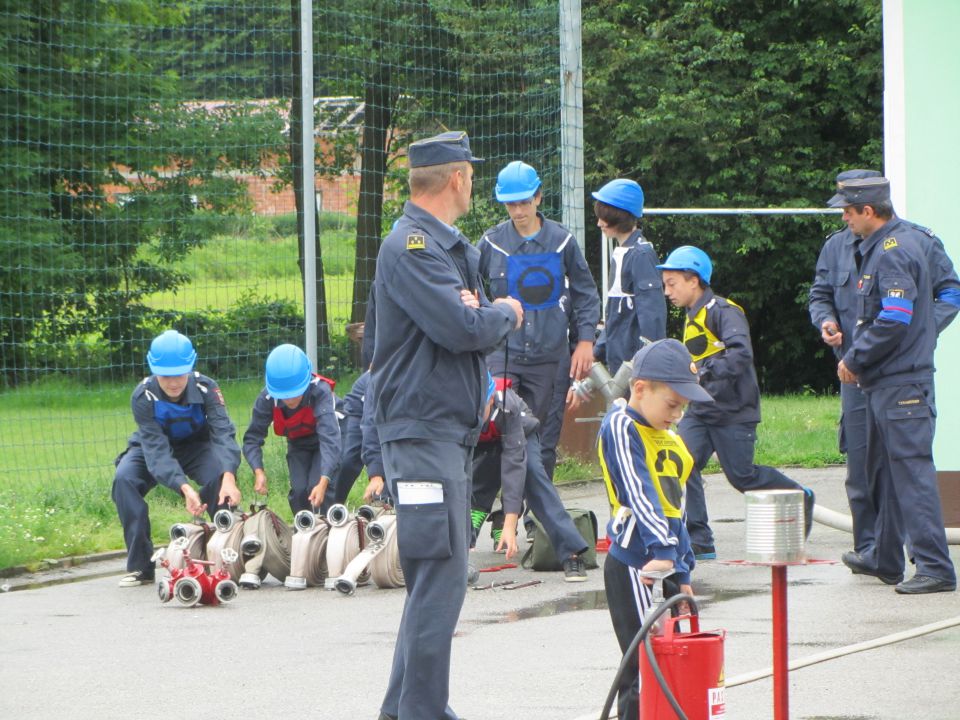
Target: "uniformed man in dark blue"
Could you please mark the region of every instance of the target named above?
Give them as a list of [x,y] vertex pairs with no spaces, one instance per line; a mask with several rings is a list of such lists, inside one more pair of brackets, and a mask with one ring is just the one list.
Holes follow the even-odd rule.
[[452,638],[466,592],[470,530],[469,507],[472,452],[480,432],[487,380],[484,354],[501,343],[522,321],[523,311],[519,302],[509,296],[490,303],[480,290],[479,253],[452,224],[470,208],[474,157],[465,132],[449,132],[413,143],[408,150],[410,198],[401,217],[379,251],[374,288],[376,315],[371,385],[387,483],[396,504],[398,546],[407,592],[389,682],[379,717],[406,720],[455,720],[458,716],[448,707],[450,658]]
[[[956,590],[956,574],[947,547],[932,451],[935,417],[933,374],[937,330],[934,291],[922,232],[893,215],[888,180],[881,177],[841,180],[828,205],[843,208],[843,221],[859,240],[854,247],[855,259],[858,255],[857,318],[853,339],[838,365],[838,377],[842,383],[858,383],[865,395],[867,428],[867,476],[876,507],[875,549],[865,555],[847,551],[841,559],[856,574],[870,575],[895,586],[899,594],[917,594]],[[904,581],[904,538],[908,535],[917,573]]]
[[[857,286],[859,275],[855,250],[860,239],[846,227],[828,236],[818,258],[815,277],[809,293],[809,310],[812,323],[819,332],[824,343],[831,347],[839,360],[851,346],[857,321]],[[866,476],[866,403],[862,390],[856,384],[844,383],[841,387],[840,451],[847,455],[845,488],[852,517],[855,553],[867,557],[873,552],[876,511]],[[915,226],[921,233],[918,238],[925,247],[931,271],[938,333],[952,321],[958,310],[958,280],[952,264],[939,238],[926,228]],[[855,169],[837,174],[836,182],[881,176],[878,171]]]

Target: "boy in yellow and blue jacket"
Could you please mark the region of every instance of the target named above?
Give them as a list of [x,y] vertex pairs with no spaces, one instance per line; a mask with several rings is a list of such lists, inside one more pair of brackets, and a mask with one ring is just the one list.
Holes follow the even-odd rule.
[[[684,488],[695,463],[679,435],[672,429],[689,401],[712,402],[712,397],[699,384],[698,370],[686,348],[678,340],[664,339],[641,348],[633,357],[629,402],[615,405],[602,421],[597,448],[611,506],[607,534],[611,542],[604,568],[604,580],[610,615],[622,652],[626,651],[652,607],[652,579],[641,576],[642,572],[674,570],[672,578],[683,593],[692,594],[690,574],[696,563],[684,521]],[[618,687],[618,718],[638,717],[639,683],[637,657],[633,657]]]

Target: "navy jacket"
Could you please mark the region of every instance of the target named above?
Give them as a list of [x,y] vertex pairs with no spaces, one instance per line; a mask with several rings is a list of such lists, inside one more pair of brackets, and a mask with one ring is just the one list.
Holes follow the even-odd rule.
[[[857,318],[857,285],[859,278],[855,258],[855,244],[858,238],[846,227],[828,236],[818,258],[815,277],[809,292],[809,311],[812,324],[819,332],[824,322],[835,321],[843,333],[843,344],[837,353],[839,358],[849,349],[853,339]],[[916,236],[924,247],[930,270],[935,303],[934,308],[938,333],[942,332],[953,320],[960,308],[960,284],[952,262],[946,252],[940,239],[930,229],[905,221],[900,221],[921,233]]]
[[[527,467],[527,444],[526,437],[537,430],[539,421],[526,404],[512,388],[508,388],[504,391],[497,391],[491,413],[477,447],[477,454],[484,452],[485,445],[499,443],[501,448],[500,461],[500,480],[502,492],[501,500],[504,512],[520,514],[523,508],[523,500]],[[485,442],[484,438],[488,433],[492,436],[491,440]]]
[[708,287],[696,305],[687,311],[688,322],[694,318],[702,307],[706,307],[706,327],[723,343],[723,350],[698,362],[700,383],[714,399],[714,403],[702,402],[691,402],[686,413],[705,422],[725,425],[760,422],[760,393],[754,364],[749,326],[743,311],[715,293]]
[[895,217],[859,243],[862,257],[857,296],[857,324],[851,346],[844,354],[843,362],[850,371],[857,375],[859,384],[863,389],[932,381],[934,352],[937,335],[933,290],[924,233]]
[[298,408],[289,409],[282,402],[271,397],[266,389],[262,390],[255,402],[250,423],[243,437],[243,453],[252,469],[263,468],[263,444],[274,420],[273,413],[276,406],[286,418],[302,407],[311,407],[315,420],[315,431],[310,435],[288,440],[288,448],[307,451],[320,450],[319,475],[332,478],[340,462],[341,450],[341,440],[339,424],[335,412],[335,396],[329,385],[319,378],[314,378],[306,390]]
[[509,336],[507,349],[510,363],[532,364],[556,361],[560,353],[567,352],[570,308],[564,306],[564,285],[569,292],[570,303],[578,324],[577,338],[593,340],[600,317],[600,302],[596,286],[587,264],[572,234],[564,227],[538,213],[542,226],[538,234],[530,240],[526,240],[518,234],[510,219],[486,231],[477,247],[480,251],[480,272],[488,287],[490,297],[497,298],[510,295],[508,284],[508,257],[523,256],[558,253],[560,258],[559,266],[564,276],[552,278],[561,301],[552,307],[543,309],[527,309],[525,304],[523,326]]
[[137,429],[129,439],[129,445],[139,445],[142,449],[148,470],[157,482],[178,492],[181,486],[189,480],[174,455],[174,448],[183,445],[197,443],[209,443],[222,471],[236,474],[240,461],[240,449],[236,442],[235,428],[227,413],[222,395],[216,382],[208,377],[194,371],[189,377],[187,386],[177,404],[181,406],[194,406],[204,421],[201,427],[191,436],[180,441],[174,441],[164,430],[156,418],[155,406],[156,402],[170,402],[161,390],[155,376],[146,377],[134,390],[131,397],[131,405]]
[[[481,406],[485,393],[487,373],[483,355],[501,343],[517,322],[513,310],[504,304],[493,305],[483,296],[479,274],[479,252],[464,236],[408,200],[402,216],[380,248],[374,285],[376,313],[374,353],[371,385],[376,406],[375,419],[381,442],[418,438],[474,445],[481,427]],[[481,308],[471,308],[462,304],[460,290],[480,291]]]
[[614,375],[623,362],[631,359],[642,345],[641,337],[654,341],[666,337],[667,304],[663,291],[661,271],[655,268],[659,261],[652,244],[645,240],[640,230],[636,230],[623,244],[615,248],[611,256],[610,271],[605,324],[594,353],[598,359],[604,359],[610,373]]

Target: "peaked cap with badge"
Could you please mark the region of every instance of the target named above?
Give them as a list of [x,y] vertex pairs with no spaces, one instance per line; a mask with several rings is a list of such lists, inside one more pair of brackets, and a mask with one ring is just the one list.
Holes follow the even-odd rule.
[[470,149],[469,138],[465,131],[448,131],[432,137],[416,141],[408,146],[408,163],[410,168],[423,167],[458,162],[483,162],[482,158],[475,157]]

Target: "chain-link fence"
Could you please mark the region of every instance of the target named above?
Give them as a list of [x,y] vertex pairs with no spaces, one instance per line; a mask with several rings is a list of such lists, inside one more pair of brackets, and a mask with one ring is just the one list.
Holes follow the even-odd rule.
[[[466,129],[476,153],[490,160],[477,168],[474,209],[460,226],[470,238],[503,217],[491,195],[496,173],[506,161],[519,158],[536,166],[543,177],[546,213],[557,218],[560,210],[560,84],[557,4],[540,0],[513,2],[326,0],[312,6],[312,54],[305,64],[300,2],[174,0],[61,1],[0,3],[1,71],[0,116],[5,140],[0,150],[0,446],[7,477],[31,477],[54,493],[80,476],[110,477],[110,462],[133,427],[127,400],[133,384],[147,372],[144,360],[151,338],[171,326],[190,336],[199,352],[198,369],[220,381],[237,425],[244,426],[268,350],[283,341],[303,345],[308,324],[317,328],[319,371],[335,375],[350,372],[358,358],[346,327],[362,320],[380,238],[397,216],[406,191],[403,151],[410,140],[444,129]],[[312,191],[303,192],[301,136],[305,121],[314,127],[315,159]],[[303,252],[303,207],[316,218],[317,253]],[[313,104],[300,102],[301,79],[312,64]],[[315,277],[317,301],[304,310],[305,278]],[[313,273],[303,264],[315,254]]]

